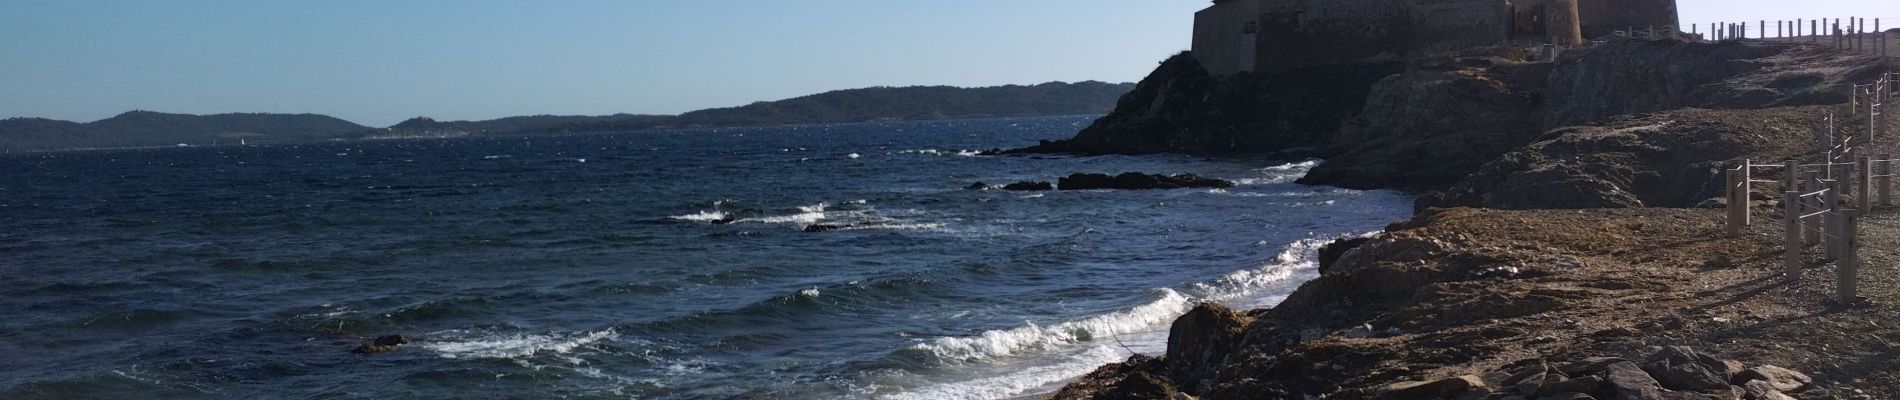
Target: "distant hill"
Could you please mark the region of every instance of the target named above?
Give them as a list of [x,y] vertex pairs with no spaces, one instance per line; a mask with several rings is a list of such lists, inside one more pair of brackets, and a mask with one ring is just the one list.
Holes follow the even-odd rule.
[[254,142],[285,141],[305,141],[357,136],[369,128],[344,120],[318,114],[283,114],[239,113],[208,115],[173,114],[148,111],[131,111],[107,119],[86,123],[36,118],[13,118],[0,120],[0,151],[26,151],[59,149],[157,146],[181,143],[198,144],[225,143],[246,140]]
[[391,137],[618,131],[696,127],[713,127],[1078,114],[1101,114],[1109,112],[1121,96],[1135,88],[1133,83],[1114,84],[1088,81],[1075,83],[1054,82],[1028,86],[1016,85],[973,88],[942,86],[884,87],[843,90],[736,107],[701,110],[677,115],[618,114],[602,116],[533,115],[478,121],[439,121],[425,117],[413,118],[386,128],[371,128],[324,115],[243,113],[208,115],[174,114],[135,110],[99,121],[84,123],[37,118],[0,119],[0,152],[11,152],[87,148],[162,146],[183,143],[198,145],[247,141],[255,143]]
[[1014,85],[973,88],[942,86],[882,87],[834,91],[771,102],[759,102],[744,106],[693,111],[669,118],[641,118],[564,124],[546,130],[571,132],[634,130],[664,128],[744,126],[879,121],[1108,113],[1121,96],[1135,88],[1133,83],[1113,84],[1095,81],[1074,83],[1053,82],[1030,86]]
[[521,116],[479,121],[439,121],[426,117],[417,117],[406,120],[374,133],[378,135],[423,135],[512,133],[543,130],[552,127],[565,125],[648,119],[664,119],[672,116],[654,115],[616,114],[604,116],[568,116],[546,115]]

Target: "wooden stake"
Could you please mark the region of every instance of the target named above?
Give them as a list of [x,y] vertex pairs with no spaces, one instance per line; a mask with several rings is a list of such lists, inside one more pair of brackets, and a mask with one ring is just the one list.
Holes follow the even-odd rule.
[[1853,182],[1859,186],[1856,195],[1857,205],[1856,212],[1860,215],[1864,215],[1871,210],[1871,202],[1873,197],[1872,182],[1872,165],[1871,158],[1865,155],[1859,155],[1856,161],[1856,174]]
[[1726,194],[1727,198],[1726,205],[1727,217],[1725,221],[1726,231],[1729,236],[1739,236],[1745,223],[1743,219],[1747,212],[1742,200],[1747,195],[1741,192],[1742,178],[1746,167],[1726,170],[1727,186]]
[[[1802,274],[1800,255],[1803,246],[1800,241],[1801,231],[1798,202],[1798,193],[1791,190],[1784,192],[1783,204],[1784,222],[1784,276],[1790,279],[1798,280]],[[1796,163],[1792,161],[1788,161],[1786,165],[1792,167]]]
[[1837,262],[1837,288],[1838,300],[1841,305],[1850,305],[1859,303],[1858,288],[1858,240],[1854,236],[1853,232],[1857,231],[1857,218],[1849,217],[1843,217],[1841,230],[1845,236],[1841,244],[1843,253]]

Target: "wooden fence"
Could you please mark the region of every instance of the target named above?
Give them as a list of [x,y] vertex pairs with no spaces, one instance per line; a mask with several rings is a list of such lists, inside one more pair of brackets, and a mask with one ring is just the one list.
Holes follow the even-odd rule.
[[[1876,138],[1891,140],[1894,132],[1881,119],[1885,104],[1900,97],[1900,73],[1888,72],[1871,84],[1851,86],[1850,116],[1846,122],[1866,124],[1858,137],[1842,130],[1831,110],[1814,129],[1817,161],[1803,165],[1795,160],[1786,160],[1779,164],[1758,165],[1746,159],[1727,171],[1727,233],[1732,236],[1743,234],[1751,219],[1749,203],[1756,183],[1781,183],[1781,201],[1784,230],[1784,273],[1791,279],[1800,279],[1804,265],[1803,250],[1812,245],[1823,245],[1823,260],[1833,260],[1837,266],[1837,296],[1842,304],[1859,303],[1857,276],[1859,267],[1858,219],[1877,205],[1891,205],[1895,165],[1900,160],[1888,154],[1867,155],[1863,149]],[[1756,170],[1780,171],[1781,180],[1756,179]]]

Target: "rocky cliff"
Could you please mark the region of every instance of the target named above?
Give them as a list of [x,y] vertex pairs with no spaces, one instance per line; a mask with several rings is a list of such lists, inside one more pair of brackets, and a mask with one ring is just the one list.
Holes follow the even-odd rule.
[[1211,76],[1190,54],[1182,53],[1168,59],[1117,102],[1113,112],[1097,120],[1071,139],[1052,142],[1014,152],[1043,153],[1135,154],[1169,152],[1207,154],[1286,152],[1293,156],[1321,155],[1317,153],[1340,124],[1358,113],[1373,84],[1384,77],[1403,70],[1403,64],[1358,64],[1315,67],[1270,74],[1243,73],[1219,78]]

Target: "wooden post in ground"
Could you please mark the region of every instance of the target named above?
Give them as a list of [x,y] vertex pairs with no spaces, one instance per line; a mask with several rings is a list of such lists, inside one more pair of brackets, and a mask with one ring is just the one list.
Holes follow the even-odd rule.
[[1859,155],[1856,161],[1856,174],[1854,177],[1854,181],[1859,187],[1855,198],[1857,202],[1856,212],[1860,215],[1864,215],[1871,210],[1871,204],[1873,196],[1872,183],[1872,165],[1871,158],[1865,155]]
[[1759,23],[1758,36],[1763,39],[1767,38],[1766,33],[1765,24],[1766,20],[1760,20]]
[[1859,303],[1858,288],[1858,251],[1859,243],[1854,233],[1857,229],[1857,218],[1845,217],[1843,223],[1843,231],[1846,236],[1842,244],[1843,250],[1841,256],[1837,261],[1837,288],[1838,300],[1841,305],[1849,305]]
[[1842,232],[1844,210],[1839,206],[1841,199],[1841,189],[1844,185],[1844,181],[1836,180],[1827,180],[1821,185],[1827,189],[1824,196],[1823,206],[1828,212],[1824,214],[1825,227],[1823,232],[1825,245],[1824,247],[1826,258],[1832,260],[1838,260],[1842,252],[1843,239]]
[[1727,179],[1726,192],[1727,199],[1725,207],[1727,212],[1727,217],[1725,223],[1726,231],[1729,236],[1737,236],[1741,234],[1745,223],[1744,219],[1748,209],[1744,204],[1746,196],[1743,192],[1744,178],[1746,166],[1726,170]]
[[1809,20],[1809,34],[1810,42],[1818,42],[1819,38],[1819,20]]
[[1893,160],[1889,154],[1881,154],[1879,163],[1877,187],[1878,195],[1878,204],[1883,205],[1891,205],[1891,197],[1893,166]]
[[[1801,240],[1800,207],[1798,207],[1798,192],[1792,190],[1784,191],[1783,202],[1784,226],[1784,275],[1791,279],[1799,279],[1801,275],[1800,257],[1803,246]],[[1788,165],[1792,166],[1795,162],[1789,161]]]

